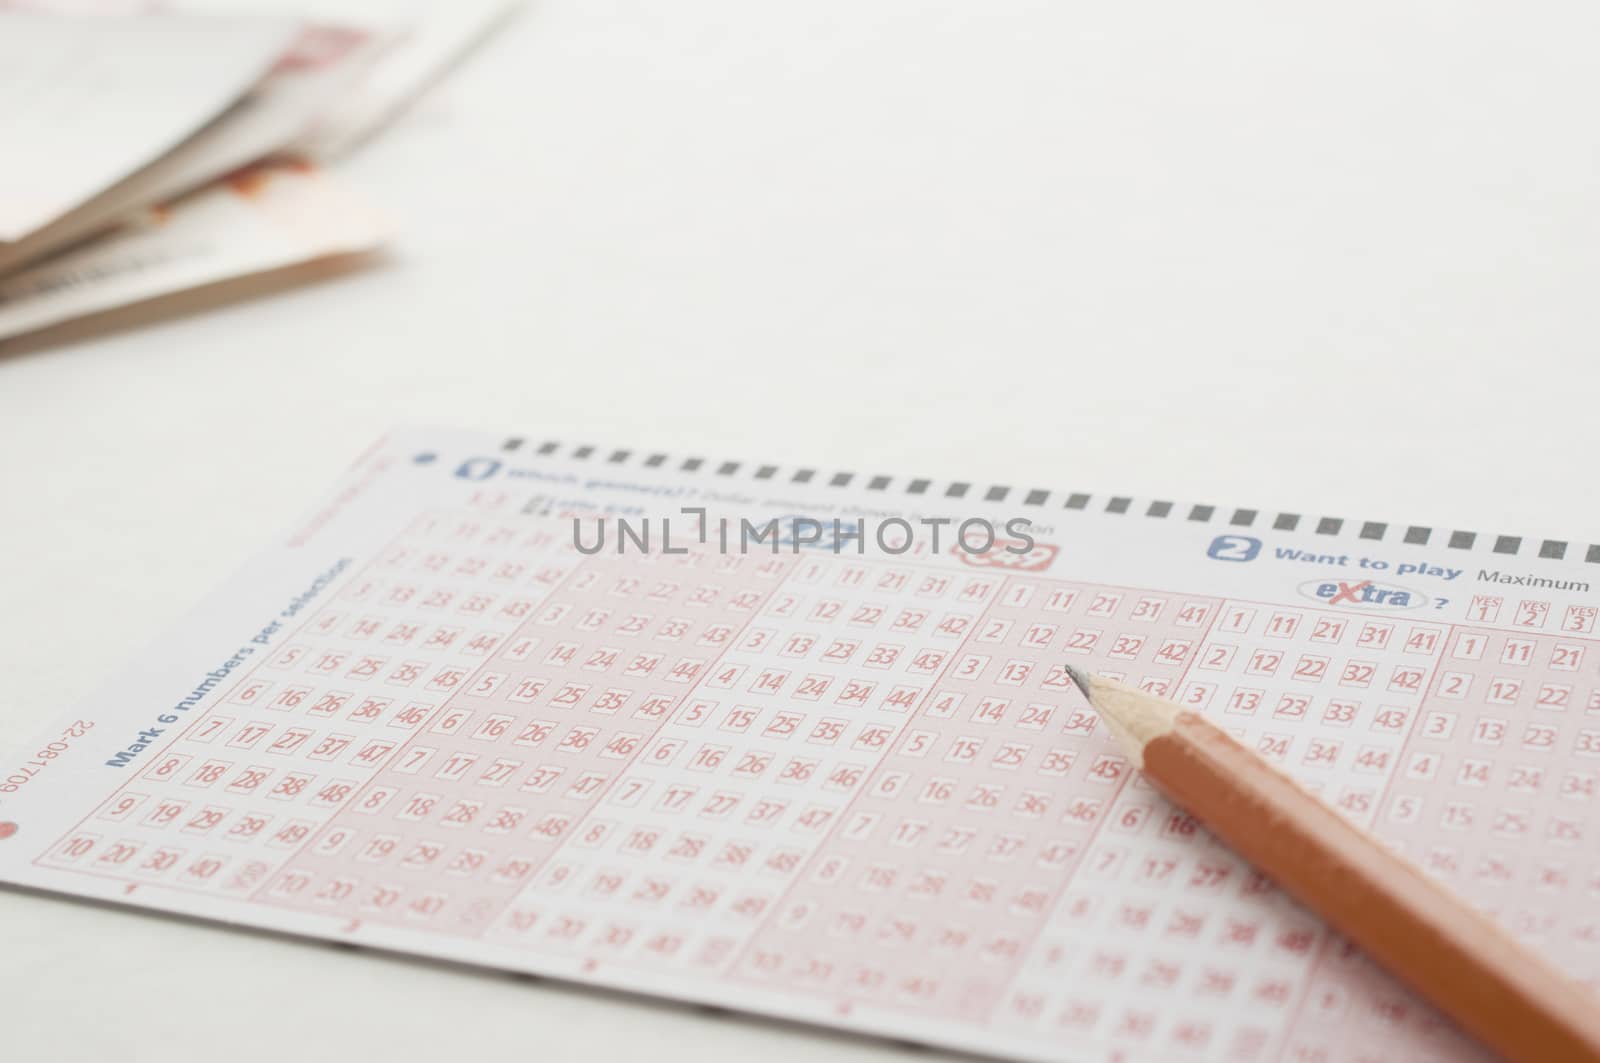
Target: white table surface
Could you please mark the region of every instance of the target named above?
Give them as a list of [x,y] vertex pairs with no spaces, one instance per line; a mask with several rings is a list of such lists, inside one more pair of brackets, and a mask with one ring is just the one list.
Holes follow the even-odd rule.
[[[1,743],[17,742],[101,681],[305,504],[387,425],[414,420],[689,453],[1133,494],[1600,542],[1588,461],[1594,443],[1599,259],[1594,4],[1362,0],[1330,5],[1159,0],[1130,4],[825,0],[783,5],[733,0],[547,0],[530,8],[347,170],[399,225],[388,263],[316,286],[91,340],[0,355]],[[0,892],[0,1058],[187,1061],[581,1059],[720,1060],[883,1059],[906,1050],[866,1040],[12,892]]]

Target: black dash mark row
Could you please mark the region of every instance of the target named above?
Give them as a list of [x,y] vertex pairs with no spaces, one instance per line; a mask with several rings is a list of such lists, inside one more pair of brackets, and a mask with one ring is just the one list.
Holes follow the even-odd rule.
[[[1359,540],[1427,546],[1433,543],[1437,529],[1414,525],[1401,526],[1381,521],[1354,522],[1334,517],[1320,517],[1308,528],[1314,535],[1336,537],[1352,529]],[[1537,540],[1515,535],[1484,536],[1472,531],[1451,530],[1441,544],[1451,550],[1485,549],[1499,555],[1520,556],[1526,544],[1538,543],[1536,557],[1547,560],[1566,560],[1571,542],[1551,539]],[[1255,508],[1220,509],[1214,505],[1196,504],[1183,508],[1173,501],[1157,500],[1143,505],[1142,516],[1155,519],[1180,518],[1185,521],[1205,524],[1220,520],[1229,527],[1254,528],[1270,515]],[[1020,499],[1023,506],[1045,508],[1053,504],[1064,510],[1088,512],[1097,508],[1110,515],[1140,514],[1135,499],[1127,496],[1105,496],[1101,507],[1090,493],[1027,489]],[[807,484],[817,480],[829,487],[847,487],[858,478],[851,471],[820,474],[815,468],[799,467],[790,472],[789,483]],[[755,480],[775,480],[782,467],[766,463],[752,468],[747,463],[725,461],[711,464],[710,471],[719,476],[736,476],[742,469]],[[662,468],[672,459],[658,451],[642,456],[628,449],[610,450],[605,459],[610,465],[636,463],[646,468]],[[1300,533],[1307,518],[1300,513],[1271,513],[1270,530]],[[923,477],[901,480],[900,492],[917,497],[933,493],[938,482]],[[977,487],[975,494],[987,503],[1003,503],[1012,497],[1013,488],[1001,484]],[[975,490],[973,483],[962,481],[945,481],[942,496],[962,500]],[[863,484],[868,491],[889,492],[897,478],[874,474]],[[564,456],[573,460],[587,460],[598,452],[593,445],[572,445]],[[550,457],[562,455],[563,443],[545,440],[535,448],[536,455]],[[689,457],[678,465],[680,472],[698,472],[708,467],[706,459]],[[524,437],[509,437],[501,444],[503,453],[519,452],[527,442]],[[1600,565],[1600,544],[1592,544],[1584,551],[1583,562]]]

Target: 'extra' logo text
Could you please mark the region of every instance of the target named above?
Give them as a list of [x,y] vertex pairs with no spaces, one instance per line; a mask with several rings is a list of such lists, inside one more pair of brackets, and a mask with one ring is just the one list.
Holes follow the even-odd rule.
[[1322,579],[1301,583],[1297,589],[1300,595],[1334,607],[1384,611],[1417,609],[1428,605],[1429,597],[1412,589],[1368,579]]

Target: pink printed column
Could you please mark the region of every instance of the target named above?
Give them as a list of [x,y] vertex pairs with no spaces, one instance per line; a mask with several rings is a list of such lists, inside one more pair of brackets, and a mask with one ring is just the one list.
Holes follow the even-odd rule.
[[573,835],[612,827],[589,822],[591,812],[762,607],[787,570],[782,560],[696,554],[588,558],[427,720],[261,895],[272,903],[457,933],[478,933],[531,881],[552,852]]
[[737,974],[771,986],[837,997],[845,1008],[854,1000],[948,1018],[982,1021],[995,1009],[1128,775],[1128,765],[1104,736],[1061,663],[1117,669],[1172,684],[1196,650],[1216,603],[1039,579],[1011,578],[948,662],[912,720],[741,960]]
[[490,930],[492,937],[595,972],[620,967],[711,975],[727,970],[850,807],[999,587],[999,576],[888,561],[805,555],[700,685],[652,738],[578,835],[571,838]]
[[[1529,632],[1452,627],[1373,829],[1430,873],[1488,911],[1535,949],[1593,985],[1600,979],[1600,862],[1595,855],[1600,823],[1600,662],[1595,641],[1583,636],[1583,615],[1568,615],[1573,632],[1540,634],[1550,610],[1525,601],[1506,614]],[[1292,1043],[1298,1052],[1317,1044],[1320,1031],[1336,1032],[1347,1053],[1323,1052],[1326,1059],[1482,1058],[1448,1022],[1346,945],[1334,944],[1305,1010],[1305,1029]],[[1490,599],[1473,605],[1490,614],[1500,606]]]

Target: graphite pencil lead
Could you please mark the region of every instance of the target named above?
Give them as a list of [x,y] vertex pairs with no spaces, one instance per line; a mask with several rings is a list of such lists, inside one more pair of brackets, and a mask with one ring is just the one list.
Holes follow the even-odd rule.
[[1082,693],[1086,699],[1092,700],[1087,677],[1069,664],[1062,665],[1071,680]]

